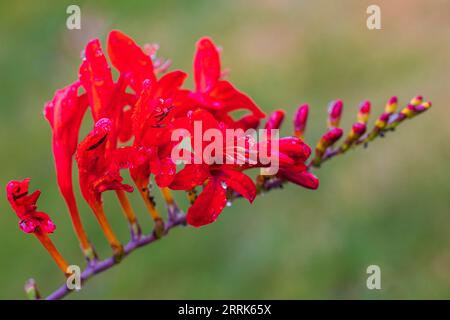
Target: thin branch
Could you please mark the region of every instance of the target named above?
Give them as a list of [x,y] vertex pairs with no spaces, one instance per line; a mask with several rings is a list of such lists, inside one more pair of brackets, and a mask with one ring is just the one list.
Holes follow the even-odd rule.
[[[81,275],[81,283],[83,284],[89,280],[90,278],[111,268],[120,263],[114,259],[114,257],[107,258],[107,259],[95,262],[87,266]],[[124,249],[124,256],[122,260],[132,252],[139,248],[150,244],[161,238],[159,238],[153,233],[151,234],[142,236],[139,238],[130,240],[126,245]],[[180,213],[172,219],[167,222],[162,236],[166,236],[172,228],[183,225],[186,225],[186,218],[184,214]],[[63,298],[73,291],[67,287],[65,282],[61,287],[46,297],[46,300],[55,300]]]

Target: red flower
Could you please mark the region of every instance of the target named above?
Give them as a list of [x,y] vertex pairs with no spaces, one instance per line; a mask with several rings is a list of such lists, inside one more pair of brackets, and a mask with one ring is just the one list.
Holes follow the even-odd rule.
[[36,203],[39,197],[41,192],[37,190],[30,194],[28,189],[30,180],[29,178],[19,181],[10,181],[7,185],[6,189],[7,193],[7,198],[12,208],[20,220],[19,225],[20,229],[25,232],[30,233],[41,231],[45,233],[53,233],[56,227],[48,215],[42,212],[38,212]]
[[[127,36],[117,31],[112,31],[109,37],[108,49],[112,62],[120,70],[120,75],[116,83],[114,82],[110,67],[102,50],[99,40],[97,39],[90,41],[85,48],[83,61],[80,67],[79,76],[81,82],[88,95],[90,108],[95,122],[102,118],[107,118],[111,119],[113,125],[111,133],[109,134],[107,150],[116,148],[118,139],[125,142],[131,138],[131,115],[134,104],[137,99],[135,95],[126,92],[126,89],[129,84],[133,89],[141,89],[142,81],[139,85],[135,84],[143,77],[154,77],[150,58],[145,62],[132,60],[133,57],[144,59],[145,55]],[[126,105],[131,108],[125,109]],[[128,59],[123,60],[124,56]],[[142,67],[145,63],[146,68]],[[140,70],[137,65],[141,66]]]
[[[202,159],[201,164],[188,164],[176,174],[169,187],[175,190],[190,190],[197,186],[202,185],[206,183],[203,190],[192,206],[188,209],[187,216],[187,222],[191,225],[198,227],[214,222],[225,206],[227,201],[226,193],[227,187],[240,194],[252,203],[256,196],[256,188],[254,183],[248,176],[241,172],[245,167],[244,165],[234,164],[222,164],[228,159],[237,160],[236,150],[226,148],[226,143],[223,143],[223,150],[215,150],[219,152],[214,155],[214,159],[203,159],[203,152],[209,143],[204,143],[202,149],[198,150],[192,139],[192,147],[194,151],[193,157]],[[194,123],[198,121],[202,123],[202,135],[209,129],[214,128],[222,131],[225,138],[225,124],[219,122],[207,111],[199,109],[189,114],[184,120],[186,128],[194,135]],[[244,154],[248,158],[248,149]]]
[[96,122],[94,128],[84,140],[79,145],[77,151],[76,158],[79,170],[79,177],[82,194],[88,203],[92,206],[97,206],[101,204],[101,193],[110,190],[123,190],[129,192],[133,191],[132,187],[122,183],[123,178],[120,175],[120,169],[127,168],[132,165],[134,151],[131,147],[125,148],[121,148],[114,150],[110,153],[106,154],[106,148],[108,137],[112,130],[112,124],[110,120],[105,117]]
[[192,206],[188,209],[186,218],[188,223],[193,226],[198,227],[214,222],[217,218],[227,203],[226,191],[228,187],[241,195],[251,202],[253,202],[256,196],[256,188],[254,183],[249,177],[232,166],[222,165],[214,165],[210,166],[202,164],[198,165],[192,164],[184,167],[175,177],[170,186],[171,189],[178,190],[190,190],[196,186],[206,183],[205,187]]
[[221,80],[221,69],[219,51],[209,38],[202,38],[197,43],[197,49],[194,60],[194,69],[195,91],[191,96],[198,106],[205,108],[214,113],[218,120],[227,121],[227,125],[231,125],[228,113],[232,111],[242,109],[250,111],[255,118],[260,119],[266,117],[260,109],[248,96],[239,91],[229,82],[225,80]]
[[112,76],[111,71],[98,39],[94,39],[89,42],[85,48],[83,61],[80,67],[79,76],[81,82],[89,97],[89,104],[95,121],[104,117],[111,117],[115,114],[114,105],[112,100],[115,87]]
[[79,131],[83,117],[88,105],[87,96],[84,94],[80,96],[77,94],[81,83],[77,82],[57,91],[52,101],[46,103],[44,110],[44,114],[52,129],[52,145],[57,177],[58,185],[63,196],[67,204],[72,211],[77,211],[73,190],[72,179],[72,164],[78,141],[78,137]]
[[172,130],[176,128],[173,123],[177,114],[176,110],[173,110],[176,97],[181,91],[181,87],[187,75],[183,72],[179,71],[174,71],[165,75],[155,82],[148,80],[144,81],[141,94],[135,106],[132,117],[133,125],[133,130],[135,138],[134,145],[139,150],[139,157],[136,165],[130,170],[132,177],[139,189],[145,188],[149,182],[149,177],[150,173],[155,174],[155,178],[157,183],[161,188],[169,185],[176,171],[175,165],[170,157],[173,144],[171,137]]

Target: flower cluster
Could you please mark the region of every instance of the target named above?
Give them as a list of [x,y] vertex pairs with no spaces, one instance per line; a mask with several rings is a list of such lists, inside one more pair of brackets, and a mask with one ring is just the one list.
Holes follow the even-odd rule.
[[[314,158],[310,161],[311,149],[303,140],[309,113],[309,105],[301,105],[293,117],[293,131],[291,136],[279,138],[278,131],[285,117],[284,110],[276,110],[267,117],[253,100],[225,79],[220,60],[220,51],[209,38],[202,38],[197,43],[193,66],[195,88],[191,90],[183,86],[188,74],[180,70],[168,71],[169,61],[157,57],[157,45],[138,46],[131,38],[119,31],[111,31],[107,41],[107,58],[98,39],[90,41],[84,50],[77,81],[56,92],[52,100],[45,104],[44,114],[52,129],[52,145],[58,185],[71,217],[74,229],[86,258],[93,266],[97,261],[97,256],[83,226],[74,192],[72,169],[75,160],[77,164],[81,194],[91,209],[112,249],[116,263],[127,253],[112,229],[103,208],[102,193],[114,190],[130,229],[134,248],[142,237],[139,224],[127,195],[136,189],[143,200],[154,223],[153,237],[158,238],[168,231],[155,203],[151,177],[164,197],[168,211],[168,221],[173,224],[180,216],[190,225],[198,227],[214,222],[229,201],[241,196],[252,203],[258,194],[288,182],[310,189],[318,189],[319,179],[310,171],[335,155],[342,154],[360,144],[364,145],[410,118],[428,109],[432,105],[419,95],[397,114],[397,98],[391,98],[372,129],[366,130],[371,106],[367,100],[360,105],[356,121],[342,143],[335,147],[344,132],[339,126],[344,104],[341,100],[333,101],[329,106],[327,130],[316,145]],[[63,271],[66,265],[46,235],[56,228],[46,213],[36,211],[36,202],[41,192],[28,193],[29,178],[22,181],[11,181],[7,187],[8,200],[20,219],[20,228],[27,233],[34,233],[49,251]],[[199,134],[208,138],[199,142],[191,139],[183,158],[191,161],[179,163],[174,154],[186,140],[186,136],[178,135],[181,130],[191,137]],[[171,190],[185,191],[191,203],[185,217],[174,201]],[[214,132],[227,139],[228,130],[240,130],[243,134],[232,137],[231,147],[220,140],[205,158],[205,151],[212,148],[208,142],[219,139],[207,134]],[[80,141],[79,136],[80,129],[88,109],[94,124],[86,137]],[[268,133],[263,140],[257,142],[249,132],[262,129]],[[252,180],[247,171],[256,168],[269,171]],[[272,158],[277,160],[277,171],[268,170]],[[134,186],[124,183],[124,176],[128,171]],[[111,64],[117,71],[118,76],[114,78]]]
[[[172,150],[179,142],[171,139],[173,130],[184,128],[193,133],[193,122],[198,121],[203,122],[203,129],[215,128],[223,131],[228,128],[256,129],[265,115],[252,99],[238,90],[228,81],[223,79],[218,49],[208,37],[198,41],[194,61],[195,90],[182,88],[187,75],[184,71],[173,71],[160,76],[161,69],[155,68],[155,52],[147,52],[139,47],[131,38],[118,31],[112,31],[108,36],[107,50],[111,64],[119,71],[118,80],[114,80],[109,64],[98,40],[92,40],[86,46],[77,81],[64,89],[57,91],[53,100],[46,105],[44,112],[53,129],[53,147],[59,187],[69,207],[75,209],[71,176],[72,160],[75,153],[79,171],[80,185],[83,196],[105,228],[109,230],[102,212],[101,194],[108,190],[132,192],[133,187],[122,183],[123,169],[128,169],[137,189],[142,193],[145,201],[149,201],[149,191],[150,175],[154,175],[157,187],[188,191],[203,185],[204,189],[187,213],[187,222],[194,226],[200,226],[213,222],[226,205],[228,188],[253,202],[256,195],[256,185],[243,171],[259,165],[187,165],[177,172],[177,166],[171,156]],[[281,146],[280,155],[283,159],[280,175],[303,186],[314,189],[319,185],[317,179],[307,171],[304,163],[310,153],[310,148],[299,138],[280,139]],[[91,133],[77,145],[78,134],[83,116],[88,107],[95,124]],[[279,129],[280,115],[269,118],[266,128]],[[244,111],[245,115],[236,119],[231,113],[237,110]],[[150,202],[150,210],[156,221],[160,217]],[[79,87],[85,89],[78,95]],[[129,145],[119,147],[119,143]]]

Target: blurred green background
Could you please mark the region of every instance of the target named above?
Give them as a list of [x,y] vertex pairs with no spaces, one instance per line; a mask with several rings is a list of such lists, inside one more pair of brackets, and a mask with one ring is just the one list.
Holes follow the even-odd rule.
[[[202,229],[178,228],[163,240],[136,252],[119,266],[97,277],[70,298],[131,299],[263,298],[267,299],[336,298],[341,299],[450,298],[450,214],[449,209],[450,117],[448,112],[450,69],[450,1],[439,0],[427,1],[286,1],[264,0],[242,1],[8,1],[0,0],[0,183],[2,187],[11,179],[32,178],[32,187],[44,191],[38,206],[51,215],[59,228],[52,237],[69,262],[83,264],[64,204],[57,189],[50,144],[51,132],[42,115],[43,104],[52,97],[54,91],[76,79],[80,53],[87,40],[96,36],[104,43],[109,29],[120,29],[135,38],[138,43],[157,42],[162,46],[159,55],[173,59],[173,68],[191,69],[195,40],[209,34],[223,49],[223,65],[231,69],[230,79],[242,90],[250,94],[265,111],[283,107],[291,113],[299,103],[310,102],[311,111],[306,140],[313,144],[325,128],[326,105],[331,99],[342,98],[345,103],[344,125],[349,128],[361,99],[372,99],[374,113],[380,113],[386,100],[392,95],[398,95],[402,104],[418,93],[433,101],[432,111],[402,125],[397,132],[375,142],[366,150],[358,149],[328,163],[317,172],[322,184],[316,192],[293,186],[259,197],[253,206],[241,200],[225,210],[216,223]],[[24,298],[23,282],[33,276],[45,296],[62,283],[63,277],[35,238],[18,230],[17,219],[9,207],[2,190],[0,201],[0,299]],[[91,238],[103,257],[110,252],[92,215],[80,200],[83,217]],[[110,194],[105,196],[107,212],[118,234],[125,242],[128,233],[115,198]],[[372,264],[380,265],[382,273],[382,291],[366,289],[366,267]],[[66,30],[66,9],[69,4],[79,4],[82,15],[82,30]],[[366,26],[366,9],[371,3],[381,6],[382,30],[369,31]],[[132,195],[133,203],[147,232],[151,224],[137,195]],[[286,135],[291,129],[289,119],[284,129]]]

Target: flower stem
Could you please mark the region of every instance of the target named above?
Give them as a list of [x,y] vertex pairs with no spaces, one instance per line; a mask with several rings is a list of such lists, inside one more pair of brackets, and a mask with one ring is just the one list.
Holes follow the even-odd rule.
[[70,275],[67,270],[68,270],[68,264],[56,248],[50,238],[49,238],[47,233],[40,231],[42,230],[37,230],[34,234],[51,256],[57,265],[66,276]]
[[94,212],[97,220],[103,232],[111,247],[113,251],[114,256],[119,262],[123,255],[123,247],[119,240],[118,240],[109,223],[104,212],[103,206],[101,204],[97,204],[92,206]]
[[88,261],[92,261],[96,259],[96,253],[91,244],[88,238],[85,230],[82,224],[79,212],[76,204],[75,199],[72,192],[72,197],[66,198],[66,202],[68,207],[71,218],[72,224],[80,244],[83,254]]
[[150,192],[150,190],[147,186],[146,188],[139,189],[139,192],[146,206],[147,210],[153,219],[154,221],[161,220],[161,217],[158,211],[155,206],[155,203],[153,197]]
[[168,212],[168,216],[170,220],[171,220],[175,219],[180,210],[175,202],[171,192],[169,188],[165,187],[163,188],[161,188],[161,192],[164,198],[167,205]]
[[168,205],[172,205],[174,204],[174,200],[172,195],[170,189],[166,187],[162,188],[161,187],[161,191],[163,196],[165,200]]
[[120,203],[123,212],[128,221],[130,228],[132,237],[139,237],[141,233],[141,230],[134,211],[124,190],[116,190],[116,194]]

